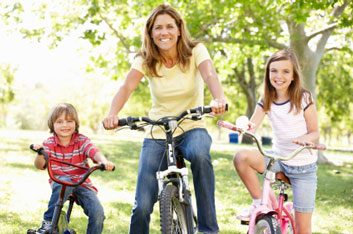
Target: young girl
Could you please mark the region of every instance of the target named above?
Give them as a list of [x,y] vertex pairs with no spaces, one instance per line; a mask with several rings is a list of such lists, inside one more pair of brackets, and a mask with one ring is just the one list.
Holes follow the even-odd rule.
[[[255,131],[262,121],[265,115],[268,116],[273,132],[273,145],[272,150],[281,155],[288,155],[299,146],[297,144],[313,143],[318,141],[319,137],[317,113],[311,94],[301,86],[302,76],[297,58],[293,51],[287,49],[276,52],[272,55],[267,62],[264,80],[264,96],[259,102],[250,120],[249,129]],[[298,233],[311,233],[311,220],[314,207],[317,184],[316,166],[317,154],[312,154],[308,151],[304,151],[288,161],[278,161],[276,167],[279,171],[283,171],[290,180],[292,185],[295,214],[296,226]],[[265,169],[265,161],[262,155],[256,150],[245,150],[239,152],[235,155],[233,163],[241,179],[251,195],[253,202],[249,209],[243,211],[237,218],[243,220],[249,220],[250,214],[261,202],[261,189],[256,173],[263,173]]]
[[[49,157],[54,157],[57,159],[82,166],[88,167],[87,160],[90,157],[94,162],[105,164],[106,170],[110,171],[114,168],[114,164],[106,159],[100,152],[91,142],[89,138],[79,133],[79,122],[76,110],[71,104],[64,103],[56,106],[53,110],[48,121],[48,127],[53,135],[44,141],[43,146]],[[101,233],[103,228],[104,214],[103,208],[97,196],[97,190],[88,178],[83,184],[77,187],[67,187],[65,196],[66,200],[70,193],[74,193],[76,196],[85,213],[89,218],[87,232],[96,234]],[[60,184],[50,181],[52,189],[51,197],[48,205],[48,209],[44,214],[44,219],[41,226],[36,233],[47,233],[51,228],[51,221],[53,216],[55,205],[58,200],[61,188]],[[52,170],[55,176],[59,176],[61,180],[68,180],[74,182],[80,180],[81,176],[85,171],[63,164],[52,162]],[[46,168],[46,162],[43,155],[37,155],[34,163],[36,168],[43,170]],[[34,148],[38,149],[42,146],[37,144]]]

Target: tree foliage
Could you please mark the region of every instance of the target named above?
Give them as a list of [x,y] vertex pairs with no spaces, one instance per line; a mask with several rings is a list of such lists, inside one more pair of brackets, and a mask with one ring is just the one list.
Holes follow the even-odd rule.
[[[348,0],[311,1],[305,0],[288,1],[284,0],[273,1],[241,0],[236,2],[227,0],[180,1],[174,0],[169,3],[178,9],[186,21],[192,36],[206,44],[212,56],[217,70],[232,108],[227,118],[233,118],[240,114],[250,115],[261,93],[261,87],[264,65],[267,57],[276,50],[291,47],[296,51],[303,69],[306,87],[315,95],[319,92],[318,105],[331,122],[338,122],[342,115],[339,111],[351,99],[347,98],[336,99],[338,104],[327,102],[320,96],[337,95],[346,85],[338,84],[337,89],[331,85],[336,75],[332,71],[336,70],[348,80],[350,69],[349,59],[345,59],[353,54],[352,42],[353,2]],[[79,0],[65,1],[38,1],[31,3],[19,1],[1,1],[3,23],[17,25],[12,29],[22,32],[24,37],[34,39],[55,46],[66,37],[74,35],[90,43],[91,62],[87,67],[87,71],[105,70],[105,75],[115,80],[123,78],[130,66],[131,57],[137,52],[141,45],[142,31],[145,20],[152,9],[164,1],[147,0],[141,5],[140,1]],[[132,101],[142,102],[142,108],[150,105],[148,87],[146,83],[140,85]],[[28,23],[27,14],[34,17],[36,24]],[[349,120],[342,117],[343,122],[349,124]],[[331,63],[338,58],[341,62]],[[349,92],[340,95],[349,96]]]
[[13,84],[15,73],[15,69],[13,69],[10,65],[6,64],[7,65],[0,65],[0,126],[4,125],[6,121],[6,118],[9,104],[14,100],[15,96],[15,92],[13,88]]

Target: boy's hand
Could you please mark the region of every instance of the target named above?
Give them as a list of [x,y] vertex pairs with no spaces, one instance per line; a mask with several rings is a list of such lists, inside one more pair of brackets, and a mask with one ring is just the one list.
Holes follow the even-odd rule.
[[36,150],[40,150],[38,149],[43,148],[43,146],[39,144],[33,144],[33,149]]
[[109,161],[108,161],[104,163],[105,167],[105,170],[109,171],[113,171],[115,168],[115,164]]

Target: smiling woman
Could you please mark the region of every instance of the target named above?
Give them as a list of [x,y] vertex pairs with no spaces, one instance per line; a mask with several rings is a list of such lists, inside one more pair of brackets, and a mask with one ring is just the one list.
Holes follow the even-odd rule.
[[[134,61],[124,83],[113,98],[110,110],[103,122],[106,129],[113,129],[119,126],[118,115],[131,94],[137,87],[144,76],[148,79],[151,93],[152,107],[149,113],[150,119],[157,120],[167,116],[176,116],[189,109],[204,105],[204,83],[206,83],[214,99],[211,104],[213,114],[218,115],[225,113],[226,100],[216,72],[207,49],[203,44],[193,40],[189,34],[184,21],[178,12],[168,4],[161,4],[154,9],[148,18],[145,27],[142,47]],[[174,133],[182,143],[177,146],[177,150],[182,150],[185,158],[190,161],[195,183],[195,189],[199,222],[198,228],[199,232],[212,233],[218,233],[218,227],[216,216],[214,193],[215,185],[210,153],[211,139],[205,128],[205,121],[194,121],[186,119]],[[164,144],[156,144],[155,139],[165,140],[165,134],[161,128],[148,129],[141,151],[140,164],[135,199],[135,205],[132,212],[130,227],[130,233],[148,233],[150,216],[158,197],[157,180],[155,176],[158,169],[165,170],[167,166],[164,156]],[[192,135],[193,143],[188,142]],[[196,144],[200,147],[192,147]]]

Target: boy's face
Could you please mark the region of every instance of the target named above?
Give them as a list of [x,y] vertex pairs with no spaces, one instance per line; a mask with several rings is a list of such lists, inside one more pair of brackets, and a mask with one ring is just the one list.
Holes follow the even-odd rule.
[[71,138],[72,134],[75,132],[76,124],[74,120],[74,119],[69,116],[66,115],[66,113],[63,113],[55,120],[54,125],[54,131],[60,139],[61,138]]

